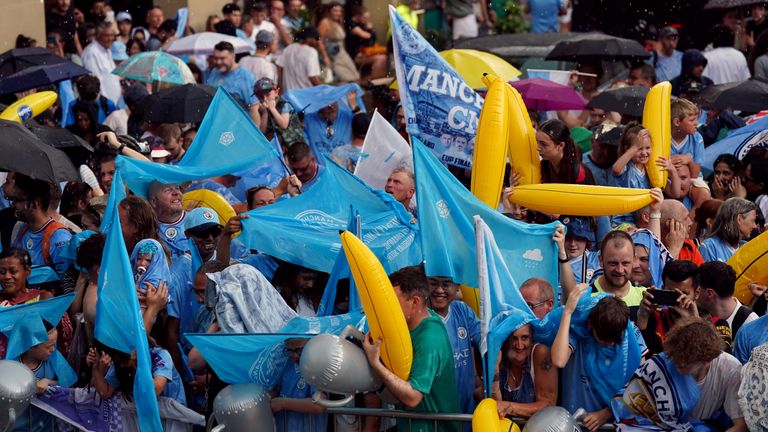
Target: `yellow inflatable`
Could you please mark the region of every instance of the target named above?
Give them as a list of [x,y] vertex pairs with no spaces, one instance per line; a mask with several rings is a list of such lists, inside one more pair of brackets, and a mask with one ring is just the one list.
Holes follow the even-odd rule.
[[508,107],[507,84],[496,76],[485,74],[482,79],[488,88],[479,119],[474,149],[472,169],[471,192],[482,202],[495,209],[498,205],[503,185],[506,161],[508,133]]
[[585,185],[557,184],[534,184],[515,187],[513,192],[509,199],[512,202],[530,209],[552,214],[579,216],[608,216],[633,212],[651,203],[652,199],[649,189],[638,189]]
[[651,156],[646,165],[646,171],[652,187],[664,188],[666,186],[668,174],[666,170],[662,170],[655,164],[659,156],[670,157],[671,147],[671,116],[670,112],[671,86],[670,82],[666,81],[656,84],[647,94],[643,111],[643,126],[649,130],[651,138]]
[[21,123],[34,117],[46,110],[56,102],[58,95],[52,91],[43,91],[32,94],[21,99],[6,108],[0,115],[0,119]]
[[475,312],[478,317],[480,316],[480,308],[479,289],[471,287],[461,284],[460,289],[462,296],[462,300]]
[[200,207],[206,207],[214,210],[217,214],[219,221],[222,225],[226,225],[230,218],[236,215],[235,211],[228,201],[219,194],[213,191],[205,189],[199,189],[183,193],[184,210],[189,210]]
[[752,302],[754,297],[748,287],[749,283],[754,282],[762,284],[768,284],[768,230],[739,248],[731,257],[727,263],[735,270],[737,277],[734,296],[744,304],[748,305]]
[[476,408],[472,416],[472,432],[520,432],[519,427],[508,418],[499,419],[496,399],[486,398],[481,401]]
[[413,357],[413,349],[408,327],[398,299],[384,269],[374,254],[363,242],[350,232],[346,231],[341,234],[341,242],[353,276],[369,326],[371,335],[374,341],[381,337],[382,341],[381,350],[381,359],[386,367],[401,379],[405,380],[409,378]]
[[530,120],[527,109],[521,96],[517,90],[507,83],[508,89],[507,93],[509,100],[508,142],[507,149],[510,163],[514,172],[520,175],[519,185],[539,184],[541,180],[541,173],[540,162],[535,133]]

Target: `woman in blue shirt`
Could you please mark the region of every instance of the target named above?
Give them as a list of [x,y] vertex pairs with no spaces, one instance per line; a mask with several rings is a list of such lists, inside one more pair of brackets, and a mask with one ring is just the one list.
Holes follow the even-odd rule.
[[757,206],[752,202],[745,199],[735,197],[727,200],[719,208],[712,226],[712,231],[699,247],[701,254],[705,261],[721,261],[726,262],[745,241],[750,238],[752,233],[756,228]]

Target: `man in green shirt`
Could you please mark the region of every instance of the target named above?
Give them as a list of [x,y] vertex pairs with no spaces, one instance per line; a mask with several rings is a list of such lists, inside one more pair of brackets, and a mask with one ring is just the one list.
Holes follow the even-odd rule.
[[[430,293],[428,281],[421,267],[413,266],[401,269],[389,276],[405,317],[410,333],[413,346],[413,362],[409,378],[406,382],[387,369],[380,360],[380,351],[381,339],[373,341],[369,332],[364,343],[364,348],[372,369],[382,381],[389,392],[409,411],[431,413],[460,413],[454,369],[454,356],[447,333],[441,319],[428,309],[427,303]],[[432,431],[433,422],[413,420],[411,424],[407,420],[398,422],[398,430]],[[438,431],[459,431],[459,425],[451,422],[438,422]]]
[[600,262],[604,271],[603,275],[594,281],[591,287],[593,293],[609,293],[623,300],[630,309],[630,320],[636,321],[638,308],[643,299],[643,292],[647,288],[633,285],[630,278],[635,259],[635,251],[632,237],[624,231],[612,231],[604,237],[601,245]]

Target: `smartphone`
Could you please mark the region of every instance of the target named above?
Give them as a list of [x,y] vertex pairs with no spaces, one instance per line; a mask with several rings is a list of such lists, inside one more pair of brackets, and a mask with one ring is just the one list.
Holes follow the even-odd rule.
[[648,292],[654,297],[650,301],[654,304],[664,306],[676,306],[678,303],[679,293],[675,291],[655,289],[648,289]]

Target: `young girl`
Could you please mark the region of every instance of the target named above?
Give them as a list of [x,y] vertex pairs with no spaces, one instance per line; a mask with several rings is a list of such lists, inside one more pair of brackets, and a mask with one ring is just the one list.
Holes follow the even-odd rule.
[[276,270],[273,280],[273,285],[280,293],[287,304],[301,316],[310,317],[316,316],[316,311],[322,297],[324,285],[316,281],[318,278],[318,273],[310,269],[288,263],[285,263]]
[[167,260],[160,242],[153,239],[144,239],[137,243],[131,255],[131,261],[139,303],[147,332],[149,333],[154,324],[158,314],[164,309],[168,301],[168,285],[171,281],[171,276]]

